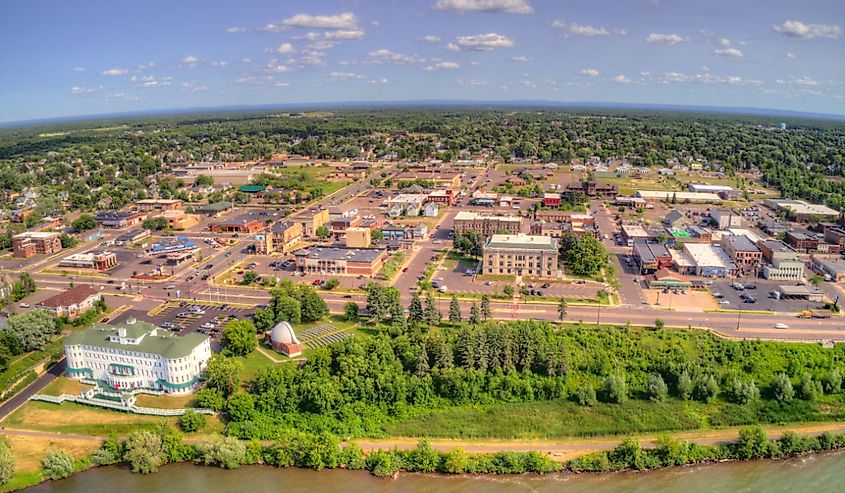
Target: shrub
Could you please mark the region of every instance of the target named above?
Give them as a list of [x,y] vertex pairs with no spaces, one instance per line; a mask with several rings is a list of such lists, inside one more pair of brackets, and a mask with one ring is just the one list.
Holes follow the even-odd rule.
[[233,469],[238,467],[245,462],[246,454],[246,447],[242,441],[232,437],[220,437],[212,441],[199,443],[196,447],[199,459],[204,465],[213,465],[227,469]]
[[103,443],[100,448],[95,451],[92,455],[92,460],[99,465],[109,465],[120,461],[123,456],[124,450],[124,446],[122,442],[120,442],[114,434],[110,434],[108,438]]
[[64,479],[71,475],[74,470],[74,460],[69,454],[63,451],[50,451],[42,461],[42,466],[44,470],[44,474],[52,480]]
[[593,406],[597,403],[596,392],[592,385],[586,384],[579,387],[576,391],[575,396],[578,403],[583,406]]
[[602,388],[606,401],[613,403],[621,403],[627,400],[628,389],[624,377],[620,375],[610,375],[604,379]]
[[448,452],[442,461],[442,472],[454,474],[459,474],[467,471],[469,464],[469,457],[463,448],[455,448]]
[[718,383],[713,375],[706,376],[703,376],[699,378],[696,384],[696,393],[699,400],[708,403],[712,401],[719,393],[719,387]]
[[405,463],[405,467],[408,471],[423,472],[435,472],[438,468],[440,459],[438,454],[426,440],[421,440],[413,450],[408,453]]
[[668,394],[668,389],[661,375],[657,374],[652,374],[648,376],[647,387],[647,392],[650,400],[654,402],[660,402],[665,400]]
[[772,388],[775,399],[780,402],[789,402],[794,396],[794,389],[788,376],[784,373],[780,373],[775,379],[772,384]]
[[0,439],[0,485],[7,483],[13,475],[16,467],[16,461],[8,445],[5,440]]
[[136,431],[129,434],[125,444],[124,460],[129,463],[133,472],[144,474],[153,473],[157,471],[159,466],[166,462],[162,442],[161,436],[147,431]]
[[198,407],[210,409],[216,411],[221,411],[223,408],[226,402],[222,392],[220,390],[211,388],[203,388],[196,392],[195,397],[196,403]]
[[759,389],[756,386],[753,381],[746,382],[742,382],[737,378],[733,378],[729,391],[731,400],[735,403],[743,405],[756,400],[760,397]]
[[740,429],[737,441],[733,445],[733,447],[736,458],[741,459],[749,459],[769,457],[772,449],[765,432],[760,426],[753,426]]
[[367,469],[373,474],[378,477],[384,477],[391,476],[399,472],[402,467],[402,461],[400,456],[393,451],[384,451],[380,449],[373,453],[367,458],[366,465]]
[[183,415],[178,418],[178,427],[184,432],[188,433],[197,432],[206,426],[206,416],[191,409],[188,409]]
[[678,378],[677,391],[679,397],[684,400],[689,400],[692,396],[694,389],[694,385],[692,380],[687,371],[683,371]]
[[351,470],[358,470],[363,469],[366,465],[366,463],[362,449],[355,443],[347,443],[347,445],[341,449],[339,457],[339,464]]
[[822,393],[822,386],[821,382],[815,381],[809,373],[803,373],[800,380],[800,398],[807,401],[815,401]]
[[827,376],[825,380],[824,387],[825,392],[829,394],[837,393],[841,390],[842,382],[842,376],[840,371],[838,368],[834,368]]

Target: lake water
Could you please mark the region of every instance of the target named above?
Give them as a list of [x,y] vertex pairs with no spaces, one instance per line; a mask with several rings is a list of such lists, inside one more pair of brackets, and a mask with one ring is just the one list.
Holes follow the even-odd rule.
[[46,483],[25,490],[30,493],[50,492],[69,493],[170,493],[228,493],[242,491],[253,493],[292,491],[315,493],[331,492],[404,493],[482,491],[486,493],[530,491],[534,492],[603,493],[608,492],[647,493],[766,492],[813,493],[845,491],[845,451],[778,461],[760,461],[702,465],[692,467],[672,468],[642,473],[631,472],[597,475],[589,474],[575,475],[569,474],[502,476],[452,476],[429,474],[404,474],[395,480],[377,479],[365,471],[280,469],[264,466],[247,466],[231,471],[185,464],[175,464],[164,467],[156,474],[144,476],[131,473],[124,467],[99,468],[80,473],[60,482]]

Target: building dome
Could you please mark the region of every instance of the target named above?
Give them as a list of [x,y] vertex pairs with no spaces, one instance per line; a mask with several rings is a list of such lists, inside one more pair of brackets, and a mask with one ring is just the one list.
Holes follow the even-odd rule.
[[281,321],[273,328],[270,334],[270,339],[274,346],[282,344],[300,344],[292,327],[287,321]]

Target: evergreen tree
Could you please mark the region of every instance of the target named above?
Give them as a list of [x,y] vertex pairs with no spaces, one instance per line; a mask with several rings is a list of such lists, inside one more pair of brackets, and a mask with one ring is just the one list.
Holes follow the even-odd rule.
[[457,298],[456,294],[452,294],[449,311],[449,321],[453,323],[461,323],[461,311],[459,302]]
[[492,313],[490,304],[490,300],[488,295],[483,295],[481,301],[481,319],[486,322],[488,320],[492,318]]
[[469,322],[473,325],[478,325],[480,321],[480,316],[478,304],[474,302],[471,305],[470,315]]
[[421,323],[424,318],[424,313],[422,303],[418,293],[414,292],[412,296],[411,302],[409,308],[408,322],[412,323]]
[[370,282],[367,287],[367,309],[369,312],[371,317],[375,323],[379,323],[387,317],[388,312],[383,294],[382,286],[375,282]]
[[442,317],[431,292],[428,292],[425,299],[424,316],[425,322],[429,325],[438,325]]
[[429,357],[425,340],[419,346],[418,350],[416,368],[416,375],[420,377],[427,376],[430,372]]
[[678,379],[677,389],[678,395],[682,400],[689,400],[692,396],[694,388],[693,382],[691,378],[685,369],[681,374]]
[[566,298],[561,297],[560,300],[558,308],[559,319],[562,323],[564,320],[565,316],[567,312],[567,303],[565,299]]

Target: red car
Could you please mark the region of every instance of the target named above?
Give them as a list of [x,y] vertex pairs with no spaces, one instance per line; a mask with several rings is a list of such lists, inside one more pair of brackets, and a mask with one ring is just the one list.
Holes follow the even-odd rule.
[[407,266],[406,268],[403,268],[402,271],[403,273],[408,271],[408,270]]
[[321,280],[316,280],[314,281],[313,281],[312,285],[317,286],[321,284],[320,281]]

